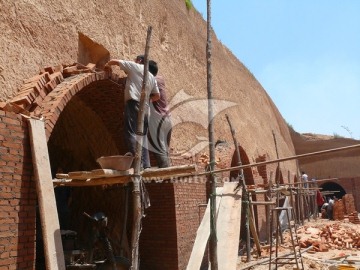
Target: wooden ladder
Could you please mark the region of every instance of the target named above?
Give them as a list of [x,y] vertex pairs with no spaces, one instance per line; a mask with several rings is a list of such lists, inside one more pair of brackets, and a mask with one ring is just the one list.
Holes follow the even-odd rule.
[[[269,270],[271,270],[274,263],[275,265],[275,269],[278,269],[278,265],[292,264],[296,264],[296,269],[304,269],[304,267],[300,250],[300,247],[296,233],[296,229],[295,222],[290,219],[290,214],[294,214],[293,207],[277,207],[272,209],[271,208],[270,223],[270,228],[273,228],[274,222],[276,220],[275,245],[275,256],[276,257],[272,258],[272,252],[273,242],[271,238],[270,245],[270,255]],[[285,215],[287,223],[289,227],[289,231],[292,247],[292,255],[284,257],[285,256],[279,256],[278,250],[279,246],[279,242],[281,227],[279,224],[279,216],[282,211],[285,211]]]

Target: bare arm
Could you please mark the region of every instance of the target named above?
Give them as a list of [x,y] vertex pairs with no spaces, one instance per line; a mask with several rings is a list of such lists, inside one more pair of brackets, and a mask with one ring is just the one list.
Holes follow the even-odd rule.
[[156,101],[160,99],[160,94],[158,93],[153,93],[155,94],[150,94],[150,101],[152,102]]
[[109,69],[112,65],[116,65],[120,66],[120,61],[117,59],[112,59],[106,63],[104,68],[107,69]]

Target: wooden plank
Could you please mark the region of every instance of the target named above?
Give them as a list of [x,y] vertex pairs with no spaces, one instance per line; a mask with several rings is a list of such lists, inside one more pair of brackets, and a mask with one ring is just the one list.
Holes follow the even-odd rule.
[[77,179],[78,180],[68,179],[56,179],[52,180],[54,187],[61,186],[69,186],[78,187],[93,186],[108,185],[121,184],[125,184],[131,181],[131,175],[124,175],[126,176],[108,177],[98,178],[94,178],[86,179],[81,181]]
[[360,262],[360,257],[358,256],[350,256],[345,259],[345,260],[349,262]]
[[64,173],[57,173],[56,176],[56,178],[61,179],[68,179],[69,177],[69,175]]
[[37,194],[40,212],[42,231],[43,235],[45,259],[46,263],[46,269],[51,270],[65,270],[65,263],[61,237],[57,210],[54,191],[52,183],[52,178],[45,132],[44,122],[33,119],[28,119],[30,130],[30,139],[31,143],[34,172],[36,183]]
[[83,180],[97,178],[103,178],[112,177],[123,176],[133,174],[134,169],[130,169],[125,171],[120,171],[109,169],[98,169],[90,171],[81,171],[69,172],[68,174],[68,178],[75,180]]
[[173,177],[176,175],[188,174],[186,175],[189,176],[189,174],[195,173],[197,169],[196,165],[194,164],[190,164],[192,165],[187,165],[173,166],[165,168],[150,168],[145,170],[141,172],[140,173],[144,179],[149,180],[159,180],[154,178],[168,178]]
[[100,169],[92,170],[93,178],[111,177],[122,176],[130,175],[134,173],[134,169],[132,167],[131,169],[123,171],[120,171],[108,169]]
[[[202,220],[198,229],[196,237],[191,254],[189,260],[186,270],[196,270],[200,269],[200,268],[210,234],[210,201],[209,201]],[[216,191],[217,195],[216,200],[216,206],[218,210],[220,203],[222,197],[221,196],[223,188],[217,188]]]
[[251,204],[254,205],[276,205],[276,202],[274,201],[252,201]]
[[91,175],[91,171],[73,171],[75,172],[70,172],[68,173],[69,177],[70,178],[74,180],[83,180],[91,178],[90,175]]
[[241,212],[242,201],[241,198],[241,189],[236,192],[234,190],[238,183],[228,182],[224,183],[223,192],[218,214],[217,223],[218,252],[218,269],[237,269],[238,252],[240,232]]

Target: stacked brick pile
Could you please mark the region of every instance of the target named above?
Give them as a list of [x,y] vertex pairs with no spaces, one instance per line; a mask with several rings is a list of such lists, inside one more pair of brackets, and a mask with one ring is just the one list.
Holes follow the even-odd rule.
[[342,199],[343,199],[345,209],[345,213],[348,214],[355,212],[356,212],[355,205],[355,203],[354,198],[352,194],[345,194]]
[[348,215],[349,221],[350,222],[356,224],[360,224],[360,220],[358,216],[358,211],[357,213],[356,211]]
[[333,207],[333,219],[336,220],[343,220],[345,216],[345,207],[342,199],[335,201]]
[[358,212],[356,211],[354,198],[352,194],[345,194],[343,197],[344,210],[345,214],[344,218],[348,218],[350,223],[360,224],[360,221],[358,216]]
[[345,227],[338,223],[338,224],[313,226],[309,227],[305,226],[297,230],[299,240],[299,244],[301,248],[305,248],[312,245],[315,252],[324,252],[330,249],[360,249],[360,233],[359,231],[349,227],[350,228]]
[[358,224],[359,221],[355,207],[355,203],[354,198],[352,194],[346,194],[341,199],[334,202],[333,211],[333,219],[336,220],[342,220],[345,218],[349,218],[350,222]]

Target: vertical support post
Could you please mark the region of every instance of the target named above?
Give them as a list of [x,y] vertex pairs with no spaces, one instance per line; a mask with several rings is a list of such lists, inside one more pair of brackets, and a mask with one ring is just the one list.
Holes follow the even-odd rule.
[[[140,175],[141,157],[142,148],[143,142],[143,135],[137,135],[135,156],[134,167],[134,175],[132,179],[134,187],[133,188],[133,219],[132,242],[131,241],[132,249],[132,261],[131,270],[139,270],[139,242],[141,230],[141,221],[143,213],[141,197],[141,190],[142,180]],[[144,67],[143,82],[142,86],[140,103],[139,107],[137,127],[137,134],[143,134],[144,128],[145,104],[149,97],[149,93],[146,93],[146,85],[148,78],[148,56],[150,45],[150,40],[152,29],[150,25],[147,31],[147,35],[144,58]]]
[[[270,244],[272,240],[272,231],[273,229],[271,225],[273,224],[270,222],[271,216],[270,218],[271,212],[271,205],[266,205],[266,218],[267,224],[266,222],[267,236],[268,244]],[[269,184],[268,191],[266,195],[267,199],[267,201],[271,201],[272,199],[272,185],[273,173],[271,170],[269,180]]]
[[210,171],[210,175],[209,179],[211,187],[210,206],[211,206],[210,211],[211,212],[210,217],[210,245],[209,243],[210,251],[210,257],[211,269],[216,270],[218,269],[217,248],[216,221],[216,184],[215,177],[213,173],[215,165],[215,147],[214,142],[213,111],[212,84],[211,56],[211,29],[212,31],[211,22],[211,0],[207,0],[207,43],[206,47],[207,69],[207,82],[208,104],[208,119],[209,125],[208,129],[209,139],[209,154],[210,162],[209,167]]
[[[278,162],[277,165],[277,174],[275,174],[276,180],[275,178],[276,188],[278,189],[280,185],[280,162]],[[279,159],[279,155],[278,150],[276,136],[274,131],[272,131],[275,147],[277,159]],[[279,205],[280,197],[279,191],[276,191],[276,207],[282,207]],[[277,225],[279,228],[280,240],[281,238],[281,243],[283,243],[283,240],[282,231],[280,227],[280,223],[278,219],[277,221]]]
[[[251,255],[250,236],[250,222],[249,224],[250,216],[250,196],[248,191],[247,190],[244,176],[243,169],[240,169],[238,174],[239,182],[238,186],[242,186],[243,205],[244,205],[245,213],[245,217],[246,237],[246,241],[247,259],[248,263],[251,259]],[[238,161],[238,166],[242,165],[241,159],[238,142],[237,142],[235,134],[235,131],[232,126],[229,116],[226,113],[226,118],[228,122],[230,128],[234,143],[236,156]]]

